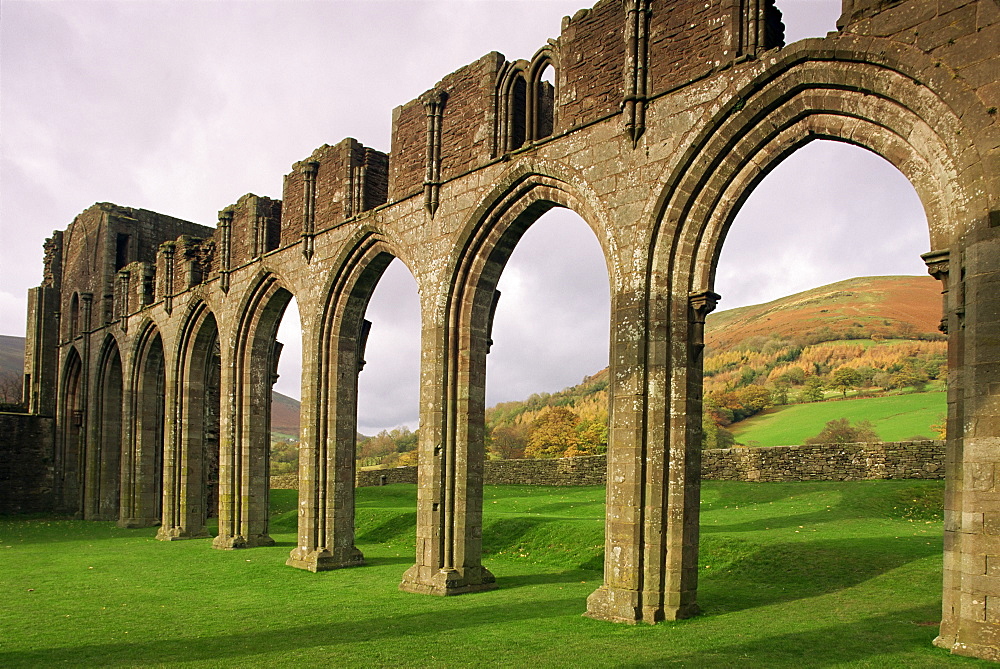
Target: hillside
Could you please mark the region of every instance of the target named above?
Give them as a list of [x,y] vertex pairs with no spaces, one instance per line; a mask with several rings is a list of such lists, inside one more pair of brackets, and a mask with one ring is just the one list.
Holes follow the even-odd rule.
[[941,283],[929,276],[887,276],[853,278],[802,292],[763,304],[742,307],[710,314],[706,321],[706,354],[711,355],[736,348],[756,338],[789,340],[800,346],[826,341],[868,339],[873,336],[888,339],[942,339],[938,327],[941,317]]
[[0,375],[15,374],[19,377],[23,374],[23,362],[25,342],[25,338],[21,337],[5,335],[0,335]]
[[272,392],[271,425],[272,434],[279,434],[298,439],[299,431],[300,401],[277,392]]
[[[859,395],[876,396],[887,392],[941,387],[947,343],[937,329],[940,317],[940,285],[929,276],[890,276],[849,279],[762,304],[713,313],[707,319],[705,360],[706,434],[711,446],[724,445],[732,439],[727,427],[742,440],[742,421],[768,407],[775,416],[784,405]],[[488,444],[495,457],[516,457],[533,452],[529,444],[536,429],[552,432],[557,412],[561,425],[558,440],[566,446],[565,453],[600,452],[607,445],[594,438],[593,424],[607,419],[607,369],[579,384],[552,394],[535,394],[523,401],[503,403],[487,410]],[[923,416],[911,419],[922,425],[906,424],[912,435],[933,433]],[[808,427],[809,435],[818,433],[823,424]],[[569,409],[576,417],[568,416],[563,409]]]

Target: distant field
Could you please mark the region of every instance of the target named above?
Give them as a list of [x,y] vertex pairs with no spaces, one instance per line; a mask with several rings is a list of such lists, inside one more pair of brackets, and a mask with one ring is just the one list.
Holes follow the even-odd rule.
[[904,440],[919,435],[934,438],[935,434],[930,426],[939,422],[946,411],[946,391],[937,391],[870,398],[830,401],[775,407],[730,427],[738,442],[745,444],[756,443],[763,446],[796,445],[819,433],[828,421],[847,417],[852,423],[861,420],[871,420],[881,438],[886,441]]

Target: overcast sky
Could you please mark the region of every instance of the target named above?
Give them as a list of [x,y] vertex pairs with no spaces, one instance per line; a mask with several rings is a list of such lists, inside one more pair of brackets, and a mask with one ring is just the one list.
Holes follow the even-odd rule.
[[[0,334],[23,336],[27,289],[41,282],[43,240],[96,201],[153,210],[212,226],[219,210],[248,192],[280,198],[282,175],[317,147],[349,137],[388,152],[392,109],[420,95],[444,75],[494,49],[512,59],[529,57],[549,38],[558,36],[562,17],[588,5],[586,0],[327,1],[129,2],[0,0]],[[719,309],[756,303],[854,275],[924,273],[919,254],[928,250],[926,225],[917,197],[903,177],[880,158],[850,146],[821,141],[799,151],[764,180],[744,206],[725,245],[715,288],[724,296]],[[595,237],[573,213],[549,212],[524,236],[504,273],[488,371],[488,402],[493,403],[569,386],[606,366],[608,357],[608,280]],[[418,311],[414,281],[397,261],[379,285],[366,317],[374,322],[359,397],[359,430],[368,433],[404,424],[417,427]],[[789,41],[833,31],[840,0],[779,0]],[[280,337],[286,345],[278,391],[298,397],[298,334],[288,313]],[[862,230],[867,244],[855,243]]]

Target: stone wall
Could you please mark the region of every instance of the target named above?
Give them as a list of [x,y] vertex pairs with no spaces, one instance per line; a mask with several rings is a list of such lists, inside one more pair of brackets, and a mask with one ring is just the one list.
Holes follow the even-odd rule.
[[53,485],[51,464],[48,449],[52,442],[53,418],[27,414],[0,413],[0,433],[3,437],[0,441],[0,514],[41,512],[51,510]]
[[[879,479],[944,479],[945,441],[922,441],[720,449],[707,450],[702,452],[702,475],[704,479],[761,482],[780,482],[818,480],[834,480],[845,481]],[[581,457],[538,460],[490,460],[485,463],[484,484],[549,485],[579,486],[606,484],[606,456]],[[359,471],[356,480],[358,488],[393,483],[417,483],[417,467],[398,467],[393,469]],[[296,475],[272,476],[271,488],[295,488],[298,484]]]
[[842,444],[759,448],[717,449],[702,452],[702,474],[705,479],[767,482],[821,480],[916,479],[944,479],[945,441],[926,441]]

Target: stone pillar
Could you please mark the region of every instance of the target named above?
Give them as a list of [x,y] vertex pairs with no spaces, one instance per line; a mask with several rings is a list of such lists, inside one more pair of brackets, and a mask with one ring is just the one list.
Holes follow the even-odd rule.
[[265,304],[243,342],[238,341],[222,349],[232,354],[231,364],[227,365],[226,355],[222,359],[222,383],[223,413],[220,428],[220,503],[219,534],[212,543],[214,548],[233,549],[275,545],[268,533],[269,515],[269,462],[271,389],[276,377],[277,355],[281,352],[274,337],[282,308],[276,307],[277,300],[271,291],[261,302]]
[[[182,518],[182,496],[184,491],[185,465],[182,458],[183,454],[181,443],[182,437],[181,408],[178,402],[180,391],[180,379],[176,377],[177,366],[173,364],[165,365],[163,392],[164,410],[162,470],[162,481],[160,523],[156,539],[165,540],[186,538],[185,524]],[[200,536],[206,536],[203,532]]]
[[945,269],[948,283],[949,381],[948,451],[946,461],[945,540],[942,625],[935,643],[958,654],[1000,661],[1000,475],[1000,325],[1000,228],[992,227],[970,233],[963,242],[960,256],[953,249],[944,269],[939,261],[929,267],[939,277]]
[[[355,480],[355,453],[357,429],[357,377],[363,363],[357,336],[332,336],[329,341],[320,343],[320,348],[328,347],[332,355],[320,355],[315,351],[314,342],[319,337],[307,336],[303,338],[302,404],[299,457],[299,506],[298,545],[290,554],[287,565],[316,572],[364,564],[364,557],[354,544]],[[329,367],[325,368],[317,361],[330,359]]]
[[717,297],[710,293],[678,296],[668,301],[649,300],[657,310],[648,316],[642,288],[613,296],[612,321],[613,343],[610,369],[612,404],[609,438],[604,584],[588,598],[587,616],[598,619],[630,623],[679,619],[696,615],[697,556],[700,473],[700,365],[699,326]]
[[245,548],[245,544],[240,537],[239,506],[241,491],[238,450],[236,444],[236,411],[242,392],[242,386],[234,368],[236,352],[236,346],[231,334],[220,330],[220,358],[221,364],[220,387],[221,408],[219,422],[219,501],[218,534],[213,541],[213,548],[222,549]]
[[482,510],[482,487],[484,454],[485,366],[488,334],[487,327],[492,291],[481,291],[468,321],[479,325],[458,327],[457,340],[450,346],[444,323],[430,320],[435,316],[443,321],[445,314],[430,304],[424,304],[422,330],[421,402],[418,483],[416,563],[404,575],[399,589],[422,594],[450,595],[489,590],[496,587],[494,575],[481,564]]

